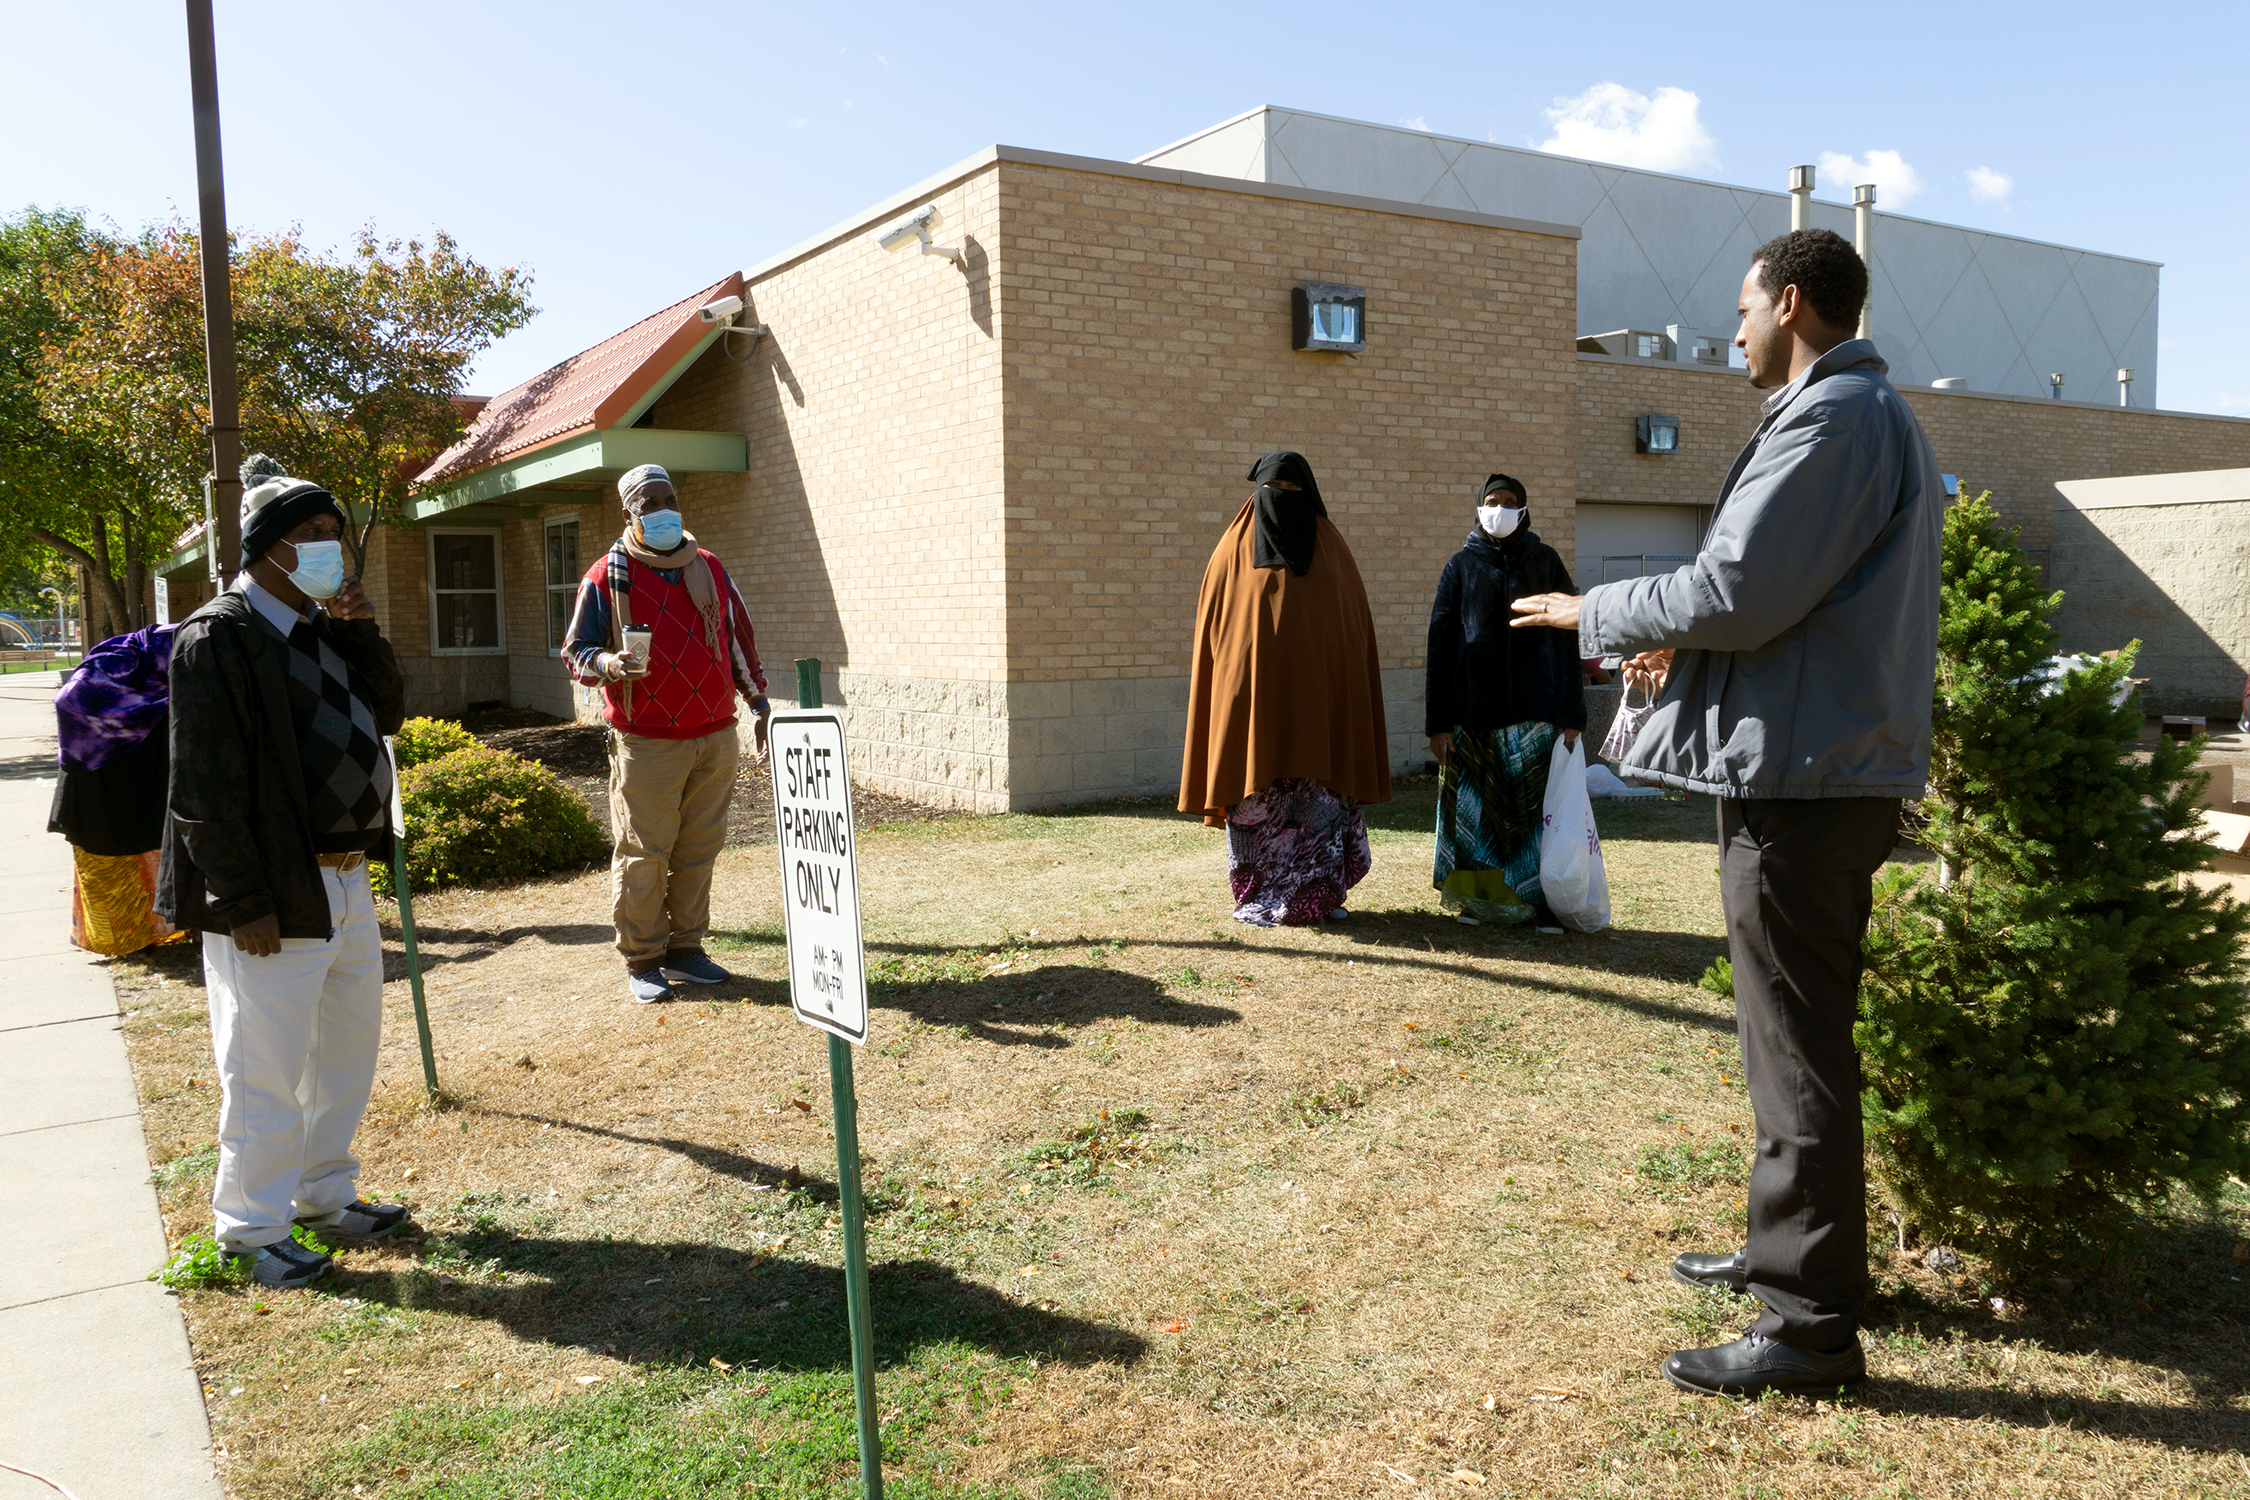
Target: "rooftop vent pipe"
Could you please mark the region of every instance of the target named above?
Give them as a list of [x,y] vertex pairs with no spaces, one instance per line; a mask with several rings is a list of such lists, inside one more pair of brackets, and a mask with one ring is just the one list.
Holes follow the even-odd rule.
[[2066,376],[2062,373],[2050,373],[2049,378],[2052,389],[2052,397],[2057,400],[2061,399]]
[[1792,197],[1790,226],[1792,231],[1800,231],[1810,227],[1810,197],[1815,185],[1815,168],[1809,164],[1790,168],[1789,190]]
[[1874,184],[1855,185],[1853,198],[1855,214],[1855,247],[1869,274],[1869,288],[1861,310],[1856,332],[1857,339],[1869,339],[1872,334],[1871,310],[1873,285],[1872,276],[1873,269],[1872,236],[1876,188]]
[[2119,388],[2119,402],[2121,407],[2131,407],[2131,385],[2135,376],[2135,369],[2128,367],[2118,368],[2117,377]]

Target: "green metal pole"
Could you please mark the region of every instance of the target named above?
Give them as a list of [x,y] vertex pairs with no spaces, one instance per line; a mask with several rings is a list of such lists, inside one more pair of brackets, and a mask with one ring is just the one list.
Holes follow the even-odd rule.
[[[831,1033],[828,1039],[833,1108],[838,1154],[838,1185],[842,1208],[846,1291],[860,1454],[866,1500],[882,1500],[881,1444],[873,1378],[872,1323],[856,1111],[856,1094],[851,1043]],[[817,709],[823,706],[820,659],[806,658],[795,660],[800,708]]]
[[394,838],[393,862],[394,890],[396,896],[427,1092],[432,1103],[436,1103],[440,1093],[434,1059],[433,1041],[428,1016],[408,879],[405,839]]
[[869,1279],[861,1186],[852,1047],[846,1040],[831,1033],[828,1040],[839,1169],[838,1186],[842,1202],[846,1289],[859,1443],[865,1491],[868,1500],[882,1500],[881,1443],[875,1397]]

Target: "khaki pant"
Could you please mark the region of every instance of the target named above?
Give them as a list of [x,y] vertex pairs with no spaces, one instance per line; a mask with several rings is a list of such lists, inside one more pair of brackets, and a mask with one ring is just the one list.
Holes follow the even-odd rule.
[[738,760],[737,732],[732,726],[695,739],[670,740],[613,732],[610,739],[613,854],[613,913],[618,949],[634,972],[657,967],[669,952],[703,948],[709,925],[709,901],[714,859],[723,846]]

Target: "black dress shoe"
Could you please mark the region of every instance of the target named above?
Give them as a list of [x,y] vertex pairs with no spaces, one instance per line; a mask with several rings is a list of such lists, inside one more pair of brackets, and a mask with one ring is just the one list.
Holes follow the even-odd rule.
[[1664,1378],[1677,1387],[1702,1394],[1755,1396],[1765,1391],[1832,1393],[1839,1387],[1865,1379],[1864,1355],[1856,1337],[1847,1346],[1825,1353],[1800,1349],[1751,1331],[1732,1344],[1674,1353],[1663,1365]]
[[1723,1288],[1737,1292],[1745,1291],[1748,1284],[1746,1252],[1739,1250],[1725,1255],[1701,1253],[1688,1253],[1677,1256],[1670,1266],[1674,1279],[1690,1286]]

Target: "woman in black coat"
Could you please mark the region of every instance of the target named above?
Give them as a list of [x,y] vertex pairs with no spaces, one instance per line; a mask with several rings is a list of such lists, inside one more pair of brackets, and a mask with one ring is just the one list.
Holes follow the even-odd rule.
[[1586,712],[1575,639],[1567,632],[1513,630],[1511,603],[1528,594],[1577,592],[1560,556],[1530,529],[1527,491],[1513,477],[1494,473],[1476,489],[1476,526],[1441,574],[1428,628],[1426,704],[1431,751],[1442,767],[1432,883],[1464,922],[1536,919],[1542,928],[1554,925],[1539,894],[1540,837],[1549,760],[1558,734],[1573,744],[1586,724]]

